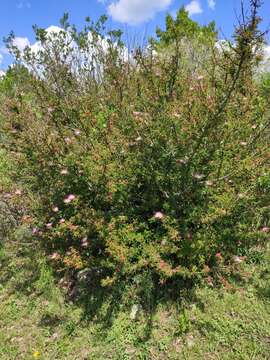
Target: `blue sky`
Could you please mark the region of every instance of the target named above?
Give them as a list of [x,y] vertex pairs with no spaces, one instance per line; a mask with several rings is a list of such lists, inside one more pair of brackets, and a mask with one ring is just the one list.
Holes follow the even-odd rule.
[[[132,38],[142,39],[143,35],[152,36],[157,25],[163,27],[166,13],[169,12],[173,14],[179,7],[184,6],[189,10],[190,16],[201,24],[205,24],[212,20],[216,21],[218,29],[222,30],[220,38],[228,37],[232,34],[234,25],[236,22],[236,13],[239,12],[239,6],[240,0],[45,0],[2,0],[0,16],[0,68],[5,69],[10,62],[10,58],[5,52],[2,41],[3,37],[8,35],[12,29],[18,38],[20,44],[34,43],[34,37],[31,25],[36,24],[41,27],[46,28],[52,25],[59,25],[59,20],[65,11],[70,13],[70,21],[80,27],[83,23],[85,17],[89,15],[93,19],[97,19],[101,14],[105,14],[109,15],[108,27],[113,28],[120,28],[127,31]],[[270,0],[265,0],[261,12],[261,17],[264,19],[262,25],[264,28],[270,25]],[[250,0],[244,0],[246,6]]]

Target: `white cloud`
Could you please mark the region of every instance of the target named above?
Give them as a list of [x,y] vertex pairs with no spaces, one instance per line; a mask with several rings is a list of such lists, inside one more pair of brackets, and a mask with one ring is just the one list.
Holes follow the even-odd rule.
[[[32,72],[35,68],[35,73],[42,78],[44,75],[44,71],[46,68],[46,64],[42,65],[43,61],[44,51],[45,49],[46,55],[54,59],[59,45],[52,47],[53,43],[58,44],[59,40],[65,44],[66,44],[66,49],[65,54],[61,52],[57,52],[57,58],[62,60],[74,74],[76,74],[79,78],[85,75],[85,71],[89,71],[90,74],[98,79],[102,76],[103,68],[103,63],[96,60],[101,56],[106,56],[111,46],[117,47],[118,46],[115,42],[112,46],[107,37],[101,38],[97,41],[91,32],[88,33],[88,40],[85,48],[80,48],[72,39],[71,33],[57,26],[52,25],[46,29],[46,38],[43,43],[37,41],[30,46],[30,50],[34,57],[30,67],[26,62],[25,64]],[[119,59],[126,61],[130,61],[130,55],[126,47],[121,47],[119,50]],[[83,80],[84,77],[80,78]]]
[[214,0],[208,0],[208,5],[210,9],[214,10],[216,5],[216,1]]
[[2,46],[1,48],[0,46],[0,52],[3,54],[9,54],[9,51],[6,46]]
[[[1,79],[5,76],[5,72],[4,71],[0,69],[0,79]],[[3,56],[4,55],[0,54],[0,66],[2,64],[3,60]]]
[[270,45],[265,45],[263,49],[262,50],[262,57],[263,57],[262,61],[259,66],[259,72],[261,73],[266,72],[270,72]]
[[200,2],[197,0],[192,0],[190,3],[185,6],[186,11],[188,12],[190,16],[197,14],[201,14],[203,12]]
[[[22,51],[26,48],[24,47],[30,46],[30,42],[28,38],[26,37],[15,37],[11,43],[19,49],[19,51]],[[3,47],[0,47],[0,53],[7,55],[11,54],[10,53],[9,49],[5,46],[1,46]]]
[[13,40],[13,45],[17,47],[19,51],[23,51],[27,46],[30,46],[30,42],[28,38],[26,37],[15,37]]
[[263,52],[264,50],[264,54],[266,58],[270,59],[270,45],[267,45],[265,46]]
[[129,24],[134,25],[144,22],[153,18],[157,12],[167,9],[172,2],[172,0],[118,0],[118,1],[111,3],[108,7],[109,16],[110,14],[113,19],[120,22]]
[[[63,29],[57,26],[53,25],[52,25],[45,29],[46,31],[46,37],[51,40],[54,41],[56,36],[61,32],[66,33]],[[39,51],[44,49],[40,42],[41,41],[36,41],[35,43],[30,46],[30,48],[32,52],[37,54]],[[71,41],[71,46],[75,46],[74,45]],[[70,38],[69,37],[68,42],[70,42]]]

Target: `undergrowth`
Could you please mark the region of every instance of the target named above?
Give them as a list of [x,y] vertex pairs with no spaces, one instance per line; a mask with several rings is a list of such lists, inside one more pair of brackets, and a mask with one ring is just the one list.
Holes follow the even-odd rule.
[[29,243],[13,240],[6,243],[0,254],[0,356],[2,360],[21,359],[79,359],[121,359],[238,359],[244,360],[252,359],[265,360],[269,358],[270,344],[270,281],[269,264],[270,256],[269,249],[252,249],[245,261],[232,267],[230,276],[226,276],[226,284],[217,279],[214,286],[206,282],[190,290],[184,289],[174,289],[174,301],[168,299],[164,293],[159,295],[157,307],[139,308],[136,318],[131,318],[132,308],[137,303],[132,287],[126,289],[126,297],[120,300],[113,294],[107,296],[98,288],[90,288],[86,294],[84,282],[77,284],[77,297],[71,297],[67,290],[70,280],[62,274],[54,275],[52,267],[46,261],[45,255],[37,252]]

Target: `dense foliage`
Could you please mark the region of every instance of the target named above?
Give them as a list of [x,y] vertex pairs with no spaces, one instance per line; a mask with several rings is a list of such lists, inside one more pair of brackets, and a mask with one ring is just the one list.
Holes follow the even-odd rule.
[[216,263],[243,255],[251,247],[268,238],[269,225],[269,105],[267,97],[253,75],[259,62],[263,35],[258,31],[257,2],[255,1],[250,14],[236,30],[233,44],[219,45],[214,23],[203,27],[188,18],[186,11],[181,9],[175,19],[168,15],[165,30],[158,30],[156,39],[151,39],[145,49],[136,48],[130,54],[123,44],[121,31],[106,32],[104,16],[94,25],[89,18],[82,32],[69,25],[67,15],[62,19],[62,31],[46,33],[43,29],[35,28],[38,44],[35,49],[27,48],[22,54],[13,46],[11,33],[7,44],[18,60],[1,82],[1,154],[11,154],[13,166],[9,173],[16,185],[14,190],[8,182],[1,189],[3,196],[25,208],[22,220],[30,224],[34,233],[58,265],[77,270],[87,268],[100,270],[102,286],[110,285],[124,278],[142,280],[145,276],[163,284],[169,279],[192,278],[207,274]]

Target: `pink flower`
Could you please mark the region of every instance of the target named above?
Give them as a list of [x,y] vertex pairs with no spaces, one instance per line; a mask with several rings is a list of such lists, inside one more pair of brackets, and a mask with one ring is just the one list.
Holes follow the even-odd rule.
[[213,184],[213,182],[208,180],[206,182],[207,187],[208,186],[212,186]]
[[209,286],[214,287],[214,285],[211,277],[209,277],[211,276],[207,277],[207,282]]
[[204,76],[200,75],[197,77],[197,81],[198,79],[199,81],[204,79]]
[[142,113],[137,111],[133,111],[133,115],[136,117],[140,116],[141,114],[142,116]]
[[74,129],[74,133],[77,137],[78,136],[81,134],[81,131],[77,129],[75,131]]
[[263,227],[261,230],[262,232],[267,233],[270,231],[270,228],[268,227]]
[[62,217],[59,221],[60,225],[61,224],[65,223],[65,219],[63,218]]
[[52,107],[48,107],[48,109],[47,109],[49,113],[52,113],[54,109]]
[[70,194],[64,199],[64,203],[65,203],[67,204],[71,202],[75,199],[75,195],[71,194]]
[[20,195],[18,196],[22,195],[22,191],[19,189],[18,188],[15,192],[15,195]]
[[201,180],[206,176],[202,174],[197,174],[199,173],[195,174],[194,175],[193,177],[198,180]]
[[256,129],[257,127],[257,125],[255,124],[254,125],[253,124],[251,128],[253,129]]
[[37,234],[38,230],[35,226],[32,230],[32,234]]
[[60,258],[60,254],[56,252],[55,252],[49,257],[53,260],[56,260]]
[[215,256],[217,259],[222,259],[222,255],[219,251],[219,253],[216,253]]
[[47,223],[46,225],[47,229],[51,229],[53,225],[52,223]]
[[59,208],[56,206],[52,208],[52,211],[56,213],[57,212],[59,211]]
[[89,243],[87,237],[85,237],[82,239],[81,246],[84,247],[88,247]]
[[65,137],[64,140],[66,143],[66,144],[70,144],[72,141],[69,137]]
[[234,262],[237,263],[242,263],[243,262],[243,258],[238,256],[234,256],[233,259]]
[[67,175],[68,174],[68,170],[66,169],[62,169],[60,172],[61,175]]
[[177,159],[176,162],[177,165],[185,165],[187,163],[187,159],[185,158],[183,159]]
[[155,219],[162,220],[164,218],[164,214],[161,212],[159,211],[155,213],[154,216]]

